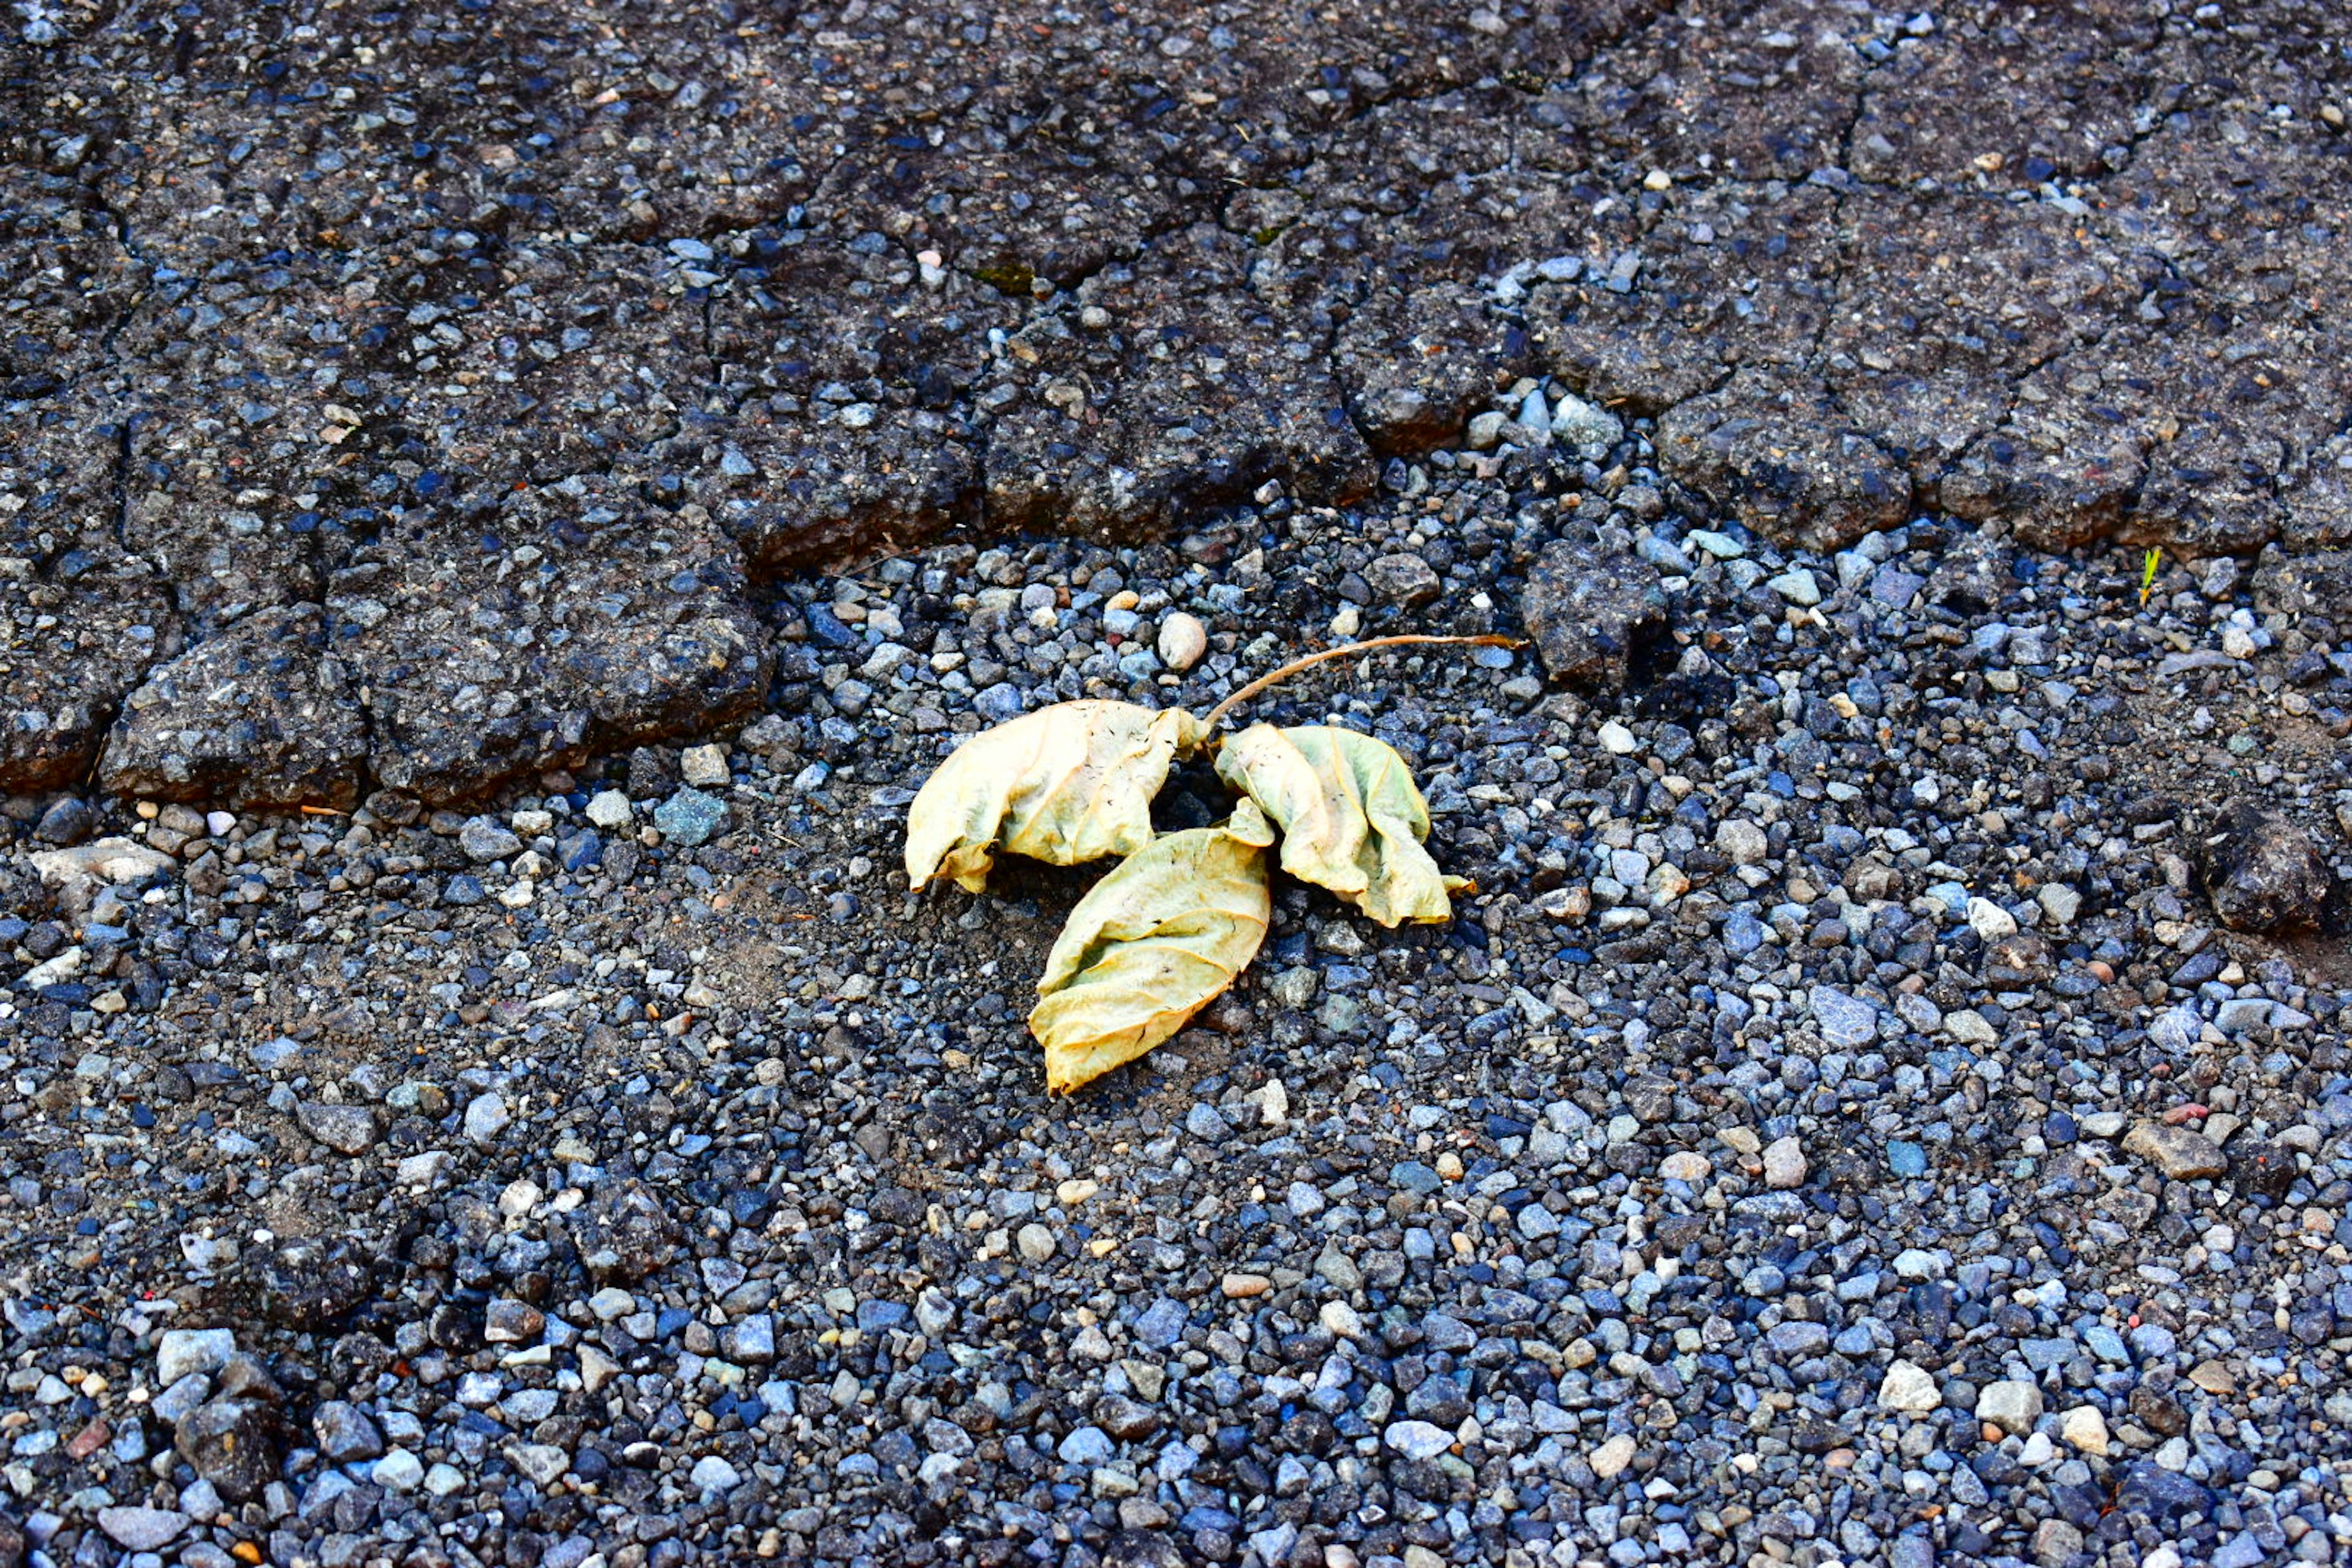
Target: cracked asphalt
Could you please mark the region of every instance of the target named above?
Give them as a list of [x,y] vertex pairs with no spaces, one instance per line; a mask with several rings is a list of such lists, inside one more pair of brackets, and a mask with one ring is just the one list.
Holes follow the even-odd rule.
[[[523,772],[748,712],[772,673],[751,606],[779,576],[964,535],[1065,531],[1120,542],[1164,535],[1276,483],[1306,503],[1360,501],[1391,463],[1436,450],[1499,386],[1532,371],[1619,411],[1660,418],[1663,474],[1691,504],[1783,542],[1832,550],[1918,510],[2003,526],[2045,549],[2114,538],[2199,556],[2352,542],[2345,47],[2326,5],[1959,7],[1912,13],[1808,4],[1189,10],[857,5],[667,14],[637,5],[173,10],[40,2],[24,9],[7,56],[0,224],[6,650],[0,787],[38,791],[86,779],[150,798],[346,806],[382,785],[435,803],[477,796]],[[561,652],[584,604],[621,643],[668,649],[647,678],[624,683],[594,651]],[[295,710],[201,672],[264,663],[307,705]],[[447,679],[398,656],[429,645]]]

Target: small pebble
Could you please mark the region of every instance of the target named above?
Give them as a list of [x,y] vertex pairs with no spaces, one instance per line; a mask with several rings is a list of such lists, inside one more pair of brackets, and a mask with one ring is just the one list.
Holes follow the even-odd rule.
[[1178,611],[1170,614],[1161,621],[1156,641],[1156,650],[1160,660],[1169,669],[1181,673],[1191,669],[1207,653],[1208,642],[1206,628],[1198,618],[1185,612]]

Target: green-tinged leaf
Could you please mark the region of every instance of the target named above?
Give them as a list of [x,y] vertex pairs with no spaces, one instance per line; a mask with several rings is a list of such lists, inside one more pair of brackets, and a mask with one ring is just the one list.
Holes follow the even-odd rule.
[[1265,852],[1274,830],[1254,805],[1244,800],[1224,825],[1163,835],[1124,860],[1078,902],[1049,956],[1029,1028],[1045,1047],[1048,1090],[1065,1094],[1150,1050],[1177,1032],[1195,1013],[1227,989],[1262,943],[1271,912],[1270,873]]
[[1225,740],[1216,763],[1219,775],[1254,799],[1282,829],[1281,868],[1299,879],[1327,888],[1384,926],[1447,921],[1452,914],[1445,881],[1423,845],[1430,826],[1427,807],[1402,759],[1386,743],[1351,730],[1323,726],[1281,728],[1259,723]]
[[1138,852],[1151,841],[1150,805],[1178,752],[1191,751],[1202,737],[1198,721],[1181,710],[1155,710],[1117,700],[1079,700],[1052,705],[977,734],[959,747],[925,783],[909,809],[905,861],[910,887],[919,891],[936,875],[947,876],[969,891],[980,892],[999,849],[1061,866]]

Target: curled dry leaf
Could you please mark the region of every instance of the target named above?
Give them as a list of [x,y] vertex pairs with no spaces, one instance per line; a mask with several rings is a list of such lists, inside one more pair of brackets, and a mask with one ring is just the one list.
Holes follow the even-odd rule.
[[1275,832],[1254,803],[1244,801],[1222,826],[1163,835],[1122,862],[1079,900],[1049,956],[1029,1026],[1045,1048],[1048,1090],[1065,1094],[1162,1043],[1231,984],[1262,943],[1272,909],[1266,850]]
[[1351,730],[1324,726],[1278,728],[1260,722],[1225,740],[1216,763],[1219,774],[1255,801],[1282,829],[1281,868],[1298,879],[1328,889],[1386,927],[1405,921],[1441,922],[1452,918],[1446,881],[1422,844],[1431,826],[1427,807],[1402,759],[1386,743]]
[[1155,710],[1117,700],[1080,700],[1051,705],[973,736],[954,751],[920,789],[909,810],[905,863],[911,889],[920,890],[936,874],[950,877],[968,891],[980,892],[999,849],[1064,866],[1139,851],[1151,842],[1150,805],[1176,754],[1197,747],[1202,732],[1198,721],[1181,710]]

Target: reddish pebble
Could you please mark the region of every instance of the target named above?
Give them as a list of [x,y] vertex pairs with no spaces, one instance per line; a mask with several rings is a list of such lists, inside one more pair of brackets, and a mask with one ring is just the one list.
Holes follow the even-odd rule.
[[2166,1125],[2178,1126],[2193,1120],[2202,1120],[2210,1114],[2206,1106],[2193,1102],[2174,1107],[2164,1113],[2161,1119]]
[[86,1458],[108,1441],[111,1435],[110,1426],[103,1417],[93,1419],[70,1440],[66,1450],[70,1458],[77,1460]]

